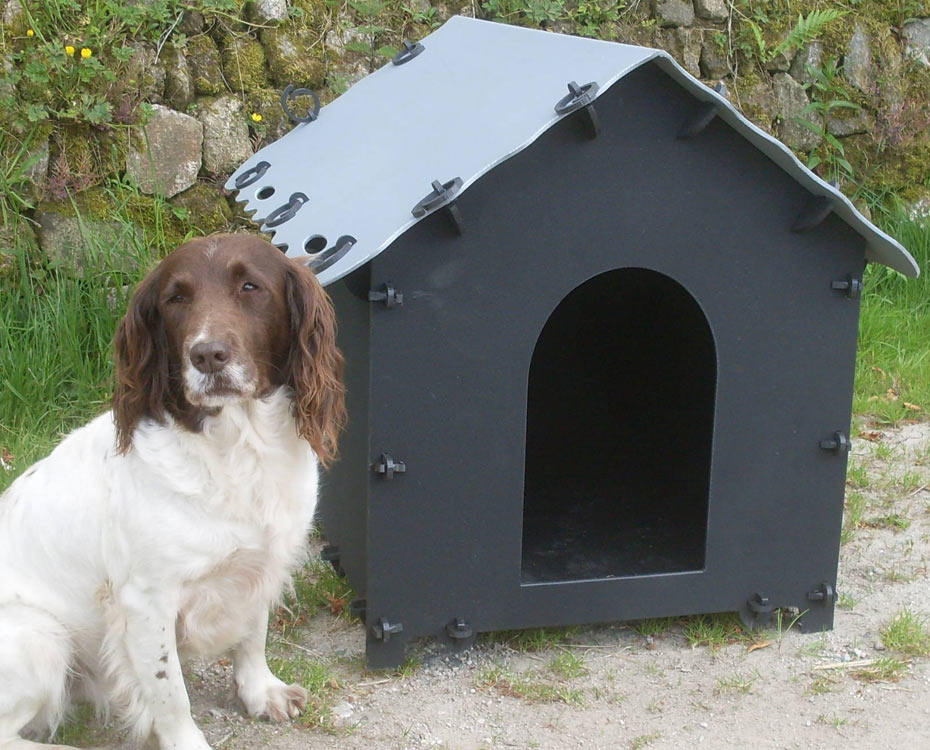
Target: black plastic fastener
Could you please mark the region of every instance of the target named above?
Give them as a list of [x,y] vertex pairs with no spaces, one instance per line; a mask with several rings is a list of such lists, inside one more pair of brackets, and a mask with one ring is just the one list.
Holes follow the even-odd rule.
[[267,171],[271,165],[266,161],[261,161],[236,177],[234,183],[237,190],[248,186],[258,181]]
[[831,289],[845,292],[845,296],[849,298],[856,298],[860,297],[863,287],[862,281],[848,273],[844,280],[836,280],[831,283]]
[[808,601],[817,602],[829,603],[834,600],[835,594],[833,587],[828,583],[823,582],[818,588],[808,592],[807,597]]
[[773,613],[775,609],[769,598],[757,592],[747,602],[747,607],[756,615],[761,615],[765,616]]
[[471,638],[474,632],[470,625],[462,618],[457,617],[451,622],[446,625],[446,631],[450,638],[457,640]]
[[383,302],[386,308],[391,308],[397,305],[402,305],[404,300],[403,294],[399,292],[389,282],[382,285],[381,290],[370,290],[368,293],[368,302]]
[[351,248],[356,244],[357,240],[353,237],[349,235],[342,235],[336,242],[334,246],[321,252],[315,256],[308,266],[313,272],[318,274],[325,270],[333,265],[346,255]]
[[593,105],[594,98],[600,86],[594,81],[580,86],[576,81],[568,82],[569,93],[558,101],[554,108],[558,115],[563,116],[583,109],[587,119],[588,129],[591,137],[596,137],[600,131],[600,122],[599,117]]
[[390,640],[390,636],[403,632],[403,627],[402,623],[390,623],[386,618],[382,617],[371,627],[372,633],[376,639],[386,641]]
[[850,446],[850,442],[848,436],[841,432],[836,431],[831,438],[819,441],[819,447],[825,450],[840,454],[849,452]]
[[426,49],[420,42],[412,43],[406,40],[403,42],[404,48],[393,57],[391,63],[396,66],[403,65],[422,53]]
[[387,480],[393,479],[395,473],[406,473],[406,466],[404,462],[399,461],[395,462],[390,454],[386,453],[382,453],[380,459],[371,465],[371,470],[376,473],[380,474]]
[[265,226],[270,227],[278,226],[291,219],[304,204],[308,202],[308,197],[302,193],[294,193],[287,202],[270,213],[262,222]]
[[[307,123],[315,121],[319,115],[321,107],[320,99],[315,92],[307,88],[297,88],[292,84],[286,87],[282,92],[281,97],[281,105],[283,110],[289,119],[295,123]],[[299,96],[311,96],[314,102],[314,105],[305,116],[298,116],[289,108],[289,102]]]

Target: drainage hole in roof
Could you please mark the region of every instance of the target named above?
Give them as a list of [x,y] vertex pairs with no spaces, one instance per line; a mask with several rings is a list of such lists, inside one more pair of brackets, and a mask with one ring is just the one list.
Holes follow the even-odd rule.
[[314,235],[307,239],[304,244],[304,249],[309,253],[316,253],[325,249],[328,243],[325,237],[318,235]]
[[282,253],[286,253],[288,249],[288,244],[284,243],[282,244],[275,244],[275,247],[279,249]]
[[256,193],[256,197],[261,200],[269,198],[275,193],[275,189],[271,186],[267,186],[262,188]]

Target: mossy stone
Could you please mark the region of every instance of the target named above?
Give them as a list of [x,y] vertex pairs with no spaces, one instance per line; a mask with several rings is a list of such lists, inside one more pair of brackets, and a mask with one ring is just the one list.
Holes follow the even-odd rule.
[[203,234],[210,234],[228,229],[233,219],[233,214],[221,189],[205,183],[199,182],[192,187],[176,196],[169,201],[172,207],[181,210],[177,213],[186,214],[187,217],[174,215],[176,219]]
[[234,90],[243,93],[267,87],[269,83],[266,67],[265,50],[259,42],[249,37],[240,36],[229,38],[223,49],[222,58],[223,70],[227,81]]
[[223,75],[220,53],[216,45],[210,37],[205,35],[201,35],[188,39],[186,47],[186,54],[196,94],[205,95],[216,95],[224,92]]
[[308,30],[263,29],[261,39],[273,80],[277,85],[282,87],[293,84],[299,87],[319,88],[325,83],[327,68],[321,45],[315,43],[319,36]]
[[[254,136],[259,136],[259,142],[257,148],[279,139],[285,135],[293,126],[281,106],[281,96],[279,91],[268,89],[261,89],[249,93],[246,99],[246,105],[250,118],[250,128]],[[260,115],[260,121],[256,122],[250,115]]]

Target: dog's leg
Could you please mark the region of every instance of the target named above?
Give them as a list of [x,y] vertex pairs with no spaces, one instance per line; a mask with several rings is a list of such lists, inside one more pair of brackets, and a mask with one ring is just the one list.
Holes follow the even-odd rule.
[[268,614],[264,609],[255,615],[248,635],[233,650],[234,676],[238,694],[250,715],[258,717],[267,717],[278,722],[296,717],[307,704],[307,691],[298,684],[288,685],[273,675],[267,665],[265,654]]
[[0,750],[20,750],[66,746],[41,745],[21,738],[20,733],[28,727],[40,733],[50,733],[55,731],[67,706],[67,681],[71,651],[71,646],[66,629],[53,617],[43,610],[19,602],[0,604]]
[[155,737],[161,750],[209,750],[209,746],[190,714],[190,704],[181,669],[176,640],[177,599],[152,588],[126,585],[107,604],[115,610],[108,613],[110,671],[122,693],[137,734],[144,736],[150,733]]

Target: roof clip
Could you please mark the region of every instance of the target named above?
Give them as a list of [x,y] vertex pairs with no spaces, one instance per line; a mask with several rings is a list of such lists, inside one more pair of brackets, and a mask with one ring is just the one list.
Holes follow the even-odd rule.
[[309,269],[317,274],[325,270],[333,265],[348,253],[348,252],[357,242],[356,238],[349,235],[344,235],[339,237],[334,246],[321,252],[312,259],[308,264]]
[[[719,111],[718,101],[711,100],[711,101],[702,102],[695,113],[682,125],[677,134],[678,139],[688,139],[697,135],[703,131],[717,115]],[[714,86],[714,91],[723,97],[727,97],[728,93],[726,86],[721,82]]]
[[269,162],[265,161],[261,161],[249,169],[243,172],[236,177],[234,183],[236,189],[240,190],[260,180],[271,166]]
[[[792,232],[804,232],[817,226],[825,220],[834,209],[834,204],[831,198],[827,196],[818,196],[812,198],[810,202],[798,215],[792,227]],[[838,183],[832,180],[829,184],[833,189],[838,189]]]
[[[281,95],[281,105],[283,110],[289,119],[294,123],[307,123],[315,121],[318,118],[321,106],[319,97],[311,90],[307,88],[301,88],[297,89],[294,85],[288,85],[283,91]],[[289,104],[293,99],[300,96],[311,96],[315,104],[310,108],[305,116],[298,116],[290,109]]]
[[272,211],[262,222],[266,227],[275,227],[280,225],[291,219],[304,204],[308,202],[308,197],[304,194],[299,192],[291,195],[288,202]]
[[600,122],[599,117],[592,103],[600,86],[594,81],[580,86],[576,81],[572,81],[567,84],[569,93],[558,101],[554,108],[558,115],[563,116],[579,110],[584,110],[588,133],[592,139],[600,133]]
[[455,202],[456,197],[464,182],[459,176],[447,182],[441,184],[437,179],[431,183],[432,191],[415,205],[411,211],[412,215],[419,219],[441,208],[445,210],[457,235],[464,234],[464,226],[461,214]]
[[404,40],[403,44],[404,48],[393,57],[391,61],[393,65],[398,66],[405,64],[424,51],[425,47],[420,42],[414,43]]

